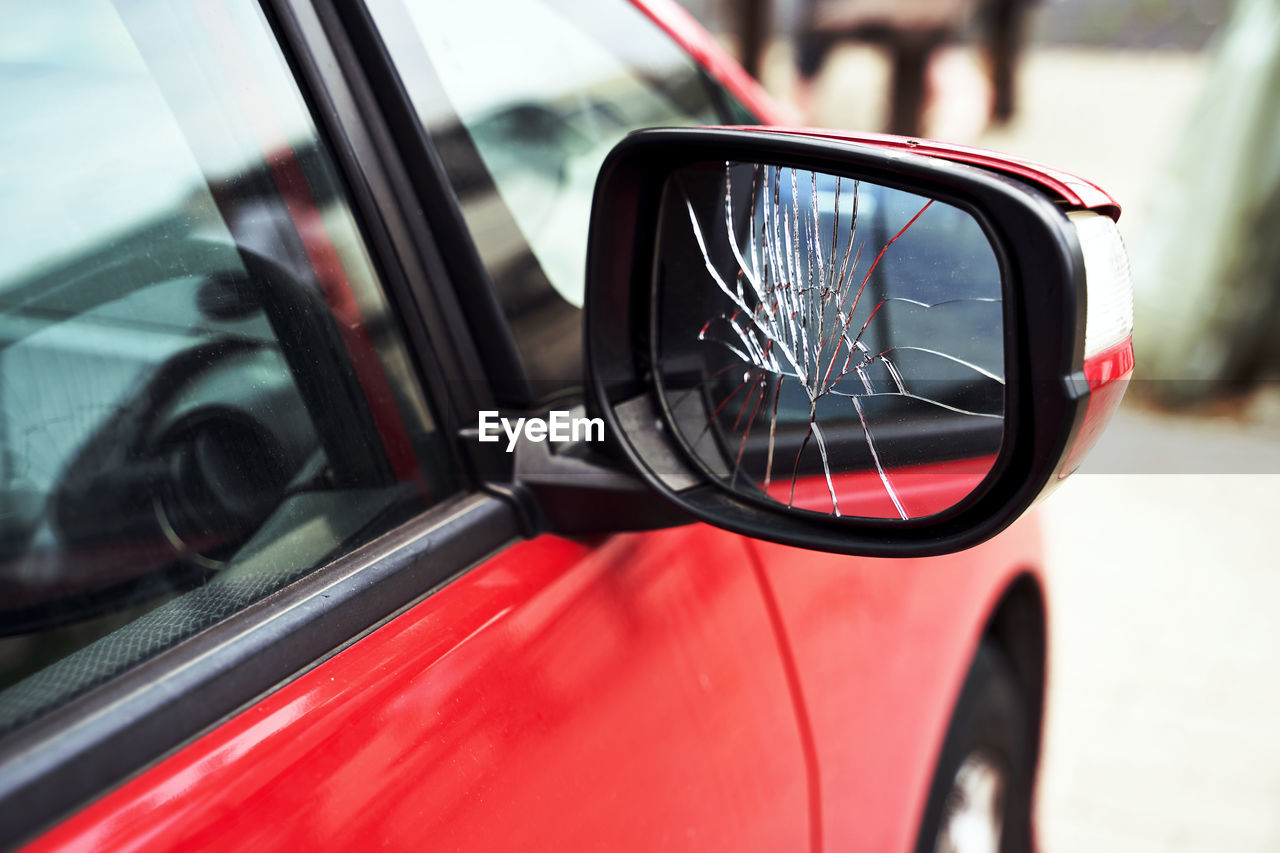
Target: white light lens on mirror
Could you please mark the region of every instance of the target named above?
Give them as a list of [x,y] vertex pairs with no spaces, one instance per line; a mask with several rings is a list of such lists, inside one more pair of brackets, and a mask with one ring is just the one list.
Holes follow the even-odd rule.
[[1127,254],[1116,223],[1109,217],[1090,211],[1077,211],[1067,214],[1076,229],[1081,246],[1086,270],[1087,308],[1084,357],[1087,359],[1122,343],[1131,336],[1133,328],[1133,290]]

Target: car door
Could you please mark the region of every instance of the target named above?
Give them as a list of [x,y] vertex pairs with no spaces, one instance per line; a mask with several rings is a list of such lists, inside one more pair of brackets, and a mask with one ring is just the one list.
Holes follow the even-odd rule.
[[710,842],[749,849],[796,848],[808,839],[810,788],[787,657],[761,570],[740,538],[698,526],[577,541],[537,534],[518,502],[481,478],[458,430],[505,389],[489,368],[503,355],[501,337],[469,334],[482,321],[452,287],[469,251],[426,217],[402,150],[332,7],[230,0],[76,0],[76,8],[13,5],[0,46],[6,109],[0,356],[3,608],[0,612],[0,836],[33,849],[100,848],[423,847],[700,849]]

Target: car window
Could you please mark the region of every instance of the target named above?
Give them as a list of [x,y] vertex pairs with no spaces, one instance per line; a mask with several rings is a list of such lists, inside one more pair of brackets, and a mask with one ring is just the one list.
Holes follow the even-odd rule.
[[3,0],[0,34],[0,470],[0,734],[24,723],[312,570],[454,491],[454,478],[334,168],[260,9],[252,0],[63,0],[53,5]]
[[643,13],[624,0],[494,0],[484,3],[457,3],[450,0],[376,0],[368,4],[423,124],[434,141],[512,329],[525,370],[538,389],[548,393],[581,383],[581,305],[593,184],[606,153],[631,130],[655,126],[747,123],[748,115]]

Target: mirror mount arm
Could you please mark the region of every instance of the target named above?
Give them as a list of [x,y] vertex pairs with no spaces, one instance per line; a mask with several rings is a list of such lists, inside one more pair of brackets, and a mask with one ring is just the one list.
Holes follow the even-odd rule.
[[[505,452],[505,442],[491,445],[494,458],[488,476],[481,475],[482,489],[511,503],[518,513],[524,533],[530,537],[545,533],[569,536],[585,536],[660,529],[693,523],[696,519],[651,489],[614,454],[616,440],[606,433],[604,442],[576,442],[557,444],[547,441],[534,442],[521,432],[510,455]],[[467,428],[460,433],[464,443],[478,442],[479,429]]]

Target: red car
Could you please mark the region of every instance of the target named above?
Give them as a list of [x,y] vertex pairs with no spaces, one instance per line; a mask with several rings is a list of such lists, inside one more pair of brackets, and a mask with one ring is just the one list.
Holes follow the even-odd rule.
[[26,849],[1019,850],[1033,846],[1031,811],[1045,689],[1046,606],[1035,522],[1015,520],[1075,467],[1117,405],[1132,366],[1130,291],[1113,200],[1086,181],[994,154],[909,140],[765,129],[780,113],[685,12],[660,0],[70,0],[11,9],[0,42],[7,129],[0,138],[0,821],[0,841]]

